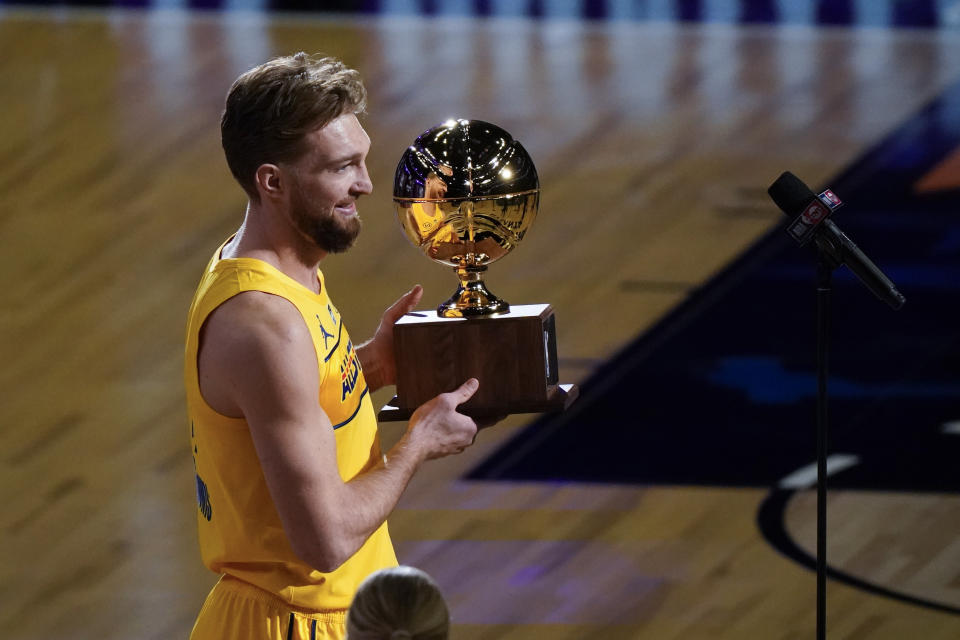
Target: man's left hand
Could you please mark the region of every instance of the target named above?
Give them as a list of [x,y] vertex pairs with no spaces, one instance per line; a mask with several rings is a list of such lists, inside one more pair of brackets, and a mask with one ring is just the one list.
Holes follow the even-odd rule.
[[383,316],[373,338],[356,348],[366,381],[371,391],[396,383],[397,372],[394,349],[393,326],[401,317],[416,308],[422,296],[422,286],[416,285],[383,312]]

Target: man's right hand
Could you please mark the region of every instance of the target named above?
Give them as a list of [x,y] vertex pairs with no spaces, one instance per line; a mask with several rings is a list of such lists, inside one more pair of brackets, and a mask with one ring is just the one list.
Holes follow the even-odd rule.
[[477,434],[477,426],[472,418],[457,412],[457,407],[470,399],[479,387],[479,382],[474,378],[470,378],[454,391],[441,394],[417,408],[410,419],[407,435],[411,443],[419,448],[425,459],[433,459],[459,453],[472,444]]

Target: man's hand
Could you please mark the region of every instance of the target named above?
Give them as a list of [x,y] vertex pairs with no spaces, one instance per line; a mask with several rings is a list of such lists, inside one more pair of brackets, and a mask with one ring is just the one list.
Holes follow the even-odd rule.
[[396,384],[397,373],[394,350],[393,326],[402,316],[410,312],[419,304],[423,291],[421,285],[417,285],[400,298],[383,313],[381,321],[373,337],[356,349],[368,386],[372,392],[387,385]]
[[441,394],[417,408],[411,417],[405,438],[421,453],[424,459],[433,459],[459,453],[474,442],[477,432],[477,426],[472,418],[457,412],[457,407],[470,399],[479,387],[479,383],[474,377],[466,381],[456,390]]

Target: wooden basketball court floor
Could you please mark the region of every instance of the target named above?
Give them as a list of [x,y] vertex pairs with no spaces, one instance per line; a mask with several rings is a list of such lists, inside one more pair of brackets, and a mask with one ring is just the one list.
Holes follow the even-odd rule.
[[[370,169],[376,189],[361,206],[365,227],[357,248],[322,265],[333,295],[357,339],[372,334],[383,308],[414,283],[422,283],[431,304],[449,295],[455,279],[407,245],[393,217],[390,199],[394,164],[419,132],[450,117],[485,118],[502,126],[523,142],[537,163],[543,190],[540,216],[525,244],[490,270],[489,286],[511,302],[552,302],[558,317],[562,380],[579,381],[782,219],[764,190],[785,168],[818,186],[960,76],[960,33],[951,31],[544,21],[275,17],[198,13],[60,10],[0,11],[0,286],[0,390],[0,638],[183,638],[216,577],[200,565],[195,532],[195,493],[181,380],[183,320],[200,271],[214,248],[238,225],[245,202],[222,161],[217,124],[225,92],[237,74],[271,56],[303,50],[338,55],[363,72],[369,91]],[[422,567],[438,578],[452,607],[455,638],[804,638],[814,636],[815,575],[770,549],[754,523],[764,489],[467,481],[461,477],[531,419],[515,416],[481,434],[476,445],[460,456],[429,463],[412,482],[389,524],[402,562]],[[941,602],[960,605],[960,506],[957,496],[846,492],[831,493],[830,514],[843,510],[843,525],[831,530],[833,563],[854,559],[859,575]],[[959,617],[829,583],[829,638],[957,638]],[[807,549],[813,546],[813,498],[801,492],[788,509],[788,526]],[[391,443],[404,425],[385,424],[382,437]]]

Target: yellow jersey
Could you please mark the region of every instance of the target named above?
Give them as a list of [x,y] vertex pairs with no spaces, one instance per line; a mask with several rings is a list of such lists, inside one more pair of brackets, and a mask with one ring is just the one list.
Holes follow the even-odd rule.
[[336,440],[338,469],[345,483],[377,463],[381,456],[375,413],[356,352],[338,312],[328,296],[322,272],[317,271],[321,289],[318,295],[266,262],[250,258],[220,259],[223,244],[208,264],[191,305],[188,318],[184,374],[190,430],[190,440],[196,474],[199,539],[203,563],[215,572],[230,575],[271,593],[292,606],[318,611],[348,608],[359,583],[374,571],[398,563],[384,522],[349,560],[331,573],[321,573],[301,561],[292,550],[266,484],[246,420],[228,417],[213,410],[200,394],[197,365],[199,332],[209,314],[232,296],[245,291],[261,291],[283,297],[297,307],[312,336],[319,366],[318,402],[332,422]]

